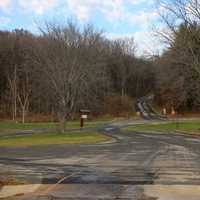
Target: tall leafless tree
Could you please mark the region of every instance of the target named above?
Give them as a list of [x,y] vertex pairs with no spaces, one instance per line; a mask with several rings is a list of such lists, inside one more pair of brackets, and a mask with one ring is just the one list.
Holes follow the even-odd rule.
[[49,82],[51,90],[57,100],[57,109],[58,113],[62,126],[62,131],[65,132],[65,125],[66,119],[70,117],[77,108],[77,105],[83,104],[85,97],[89,95],[91,99],[96,97],[94,96],[97,94],[93,94],[92,91],[96,91],[101,88],[96,86],[100,77],[103,77],[103,70],[97,65],[101,65],[98,61],[97,63],[98,57],[92,57],[98,55],[94,55],[95,49],[100,52],[102,48],[98,44],[99,40],[101,39],[101,35],[90,28],[86,28],[82,34],[75,25],[70,22],[67,26],[63,27],[59,25],[53,24],[46,24],[46,28],[42,30],[44,39],[42,44],[39,46],[39,50],[36,54],[36,59],[37,63],[41,66],[42,73],[44,73]]

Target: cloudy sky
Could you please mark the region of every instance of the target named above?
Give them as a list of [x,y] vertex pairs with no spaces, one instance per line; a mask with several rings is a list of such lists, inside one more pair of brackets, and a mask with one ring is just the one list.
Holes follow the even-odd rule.
[[22,28],[30,30],[32,32],[37,32],[37,24],[46,21],[59,20],[64,21],[70,18],[75,19],[79,24],[92,23],[95,27],[104,31],[106,36],[110,38],[127,37],[134,37],[138,48],[138,54],[142,54],[146,52],[157,52],[161,48],[157,38],[152,36],[152,26],[156,25],[159,17],[155,7],[154,0],[0,0],[0,29],[6,29],[11,30],[17,28]]

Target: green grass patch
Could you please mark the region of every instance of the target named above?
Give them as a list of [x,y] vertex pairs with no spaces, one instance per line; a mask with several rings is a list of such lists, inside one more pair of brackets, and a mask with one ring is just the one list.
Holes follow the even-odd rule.
[[127,131],[144,131],[142,132],[149,131],[176,131],[176,130],[192,132],[200,133],[200,122],[194,121],[196,122],[191,121],[193,122],[177,122],[179,123],[173,122],[166,123],[152,124],[141,124],[128,127],[123,130]]
[[62,144],[91,144],[95,143],[108,141],[112,139],[111,138],[107,136],[94,132],[86,132],[78,131],[80,132],[60,133],[40,133],[27,136],[18,136],[6,138],[0,138],[0,146],[7,147],[23,147],[39,145],[50,145],[57,144],[55,145]]
[[[48,128],[46,129],[55,128],[59,128],[59,123],[50,123],[52,122],[46,123],[27,123],[21,124],[23,123],[5,122],[0,122],[0,131],[5,130],[24,130],[39,129]],[[84,126],[86,128],[94,128],[107,123],[111,122],[111,119],[96,119],[98,120],[90,121],[85,121]],[[66,128],[69,129],[78,128],[80,127],[80,123],[77,119],[77,121],[72,121],[66,122]]]
[[21,124],[23,123],[6,122],[0,122],[0,130],[11,129],[22,130],[26,130],[26,129],[28,130],[36,128],[56,128],[58,125],[58,123],[27,123]]

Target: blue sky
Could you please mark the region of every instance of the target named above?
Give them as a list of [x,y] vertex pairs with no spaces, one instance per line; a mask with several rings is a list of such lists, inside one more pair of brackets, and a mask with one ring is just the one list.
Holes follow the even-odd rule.
[[54,20],[59,21],[64,21],[70,18],[75,19],[80,24],[92,23],[95,27],[104,31],[106,36],[107,37],[112,39],[124,37],[134,37],[137,47],[138,54],[157,52],[161,47],[157,39],[153,36],[152,27],[156,25],[159,17],[153,0],[0,0],[0,29],[6,29],[11,30],[17,28],[22,28],[27,29],[32,32],[37,32],[37,24],[40,24],[45,21],[50,21]]

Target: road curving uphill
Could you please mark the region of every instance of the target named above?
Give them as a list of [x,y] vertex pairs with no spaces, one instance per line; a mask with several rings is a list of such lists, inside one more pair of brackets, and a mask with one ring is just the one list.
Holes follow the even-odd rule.
[[137,109],[140,113],[140,115],[143,119],[150,120],[154,119],[159,120],[165,120],[166,118],[166,117],[157,113],[152,107],[148,101],[148,98],[143,97],[143,98],[138,99],[137,103],[136,104],[136,111]]

